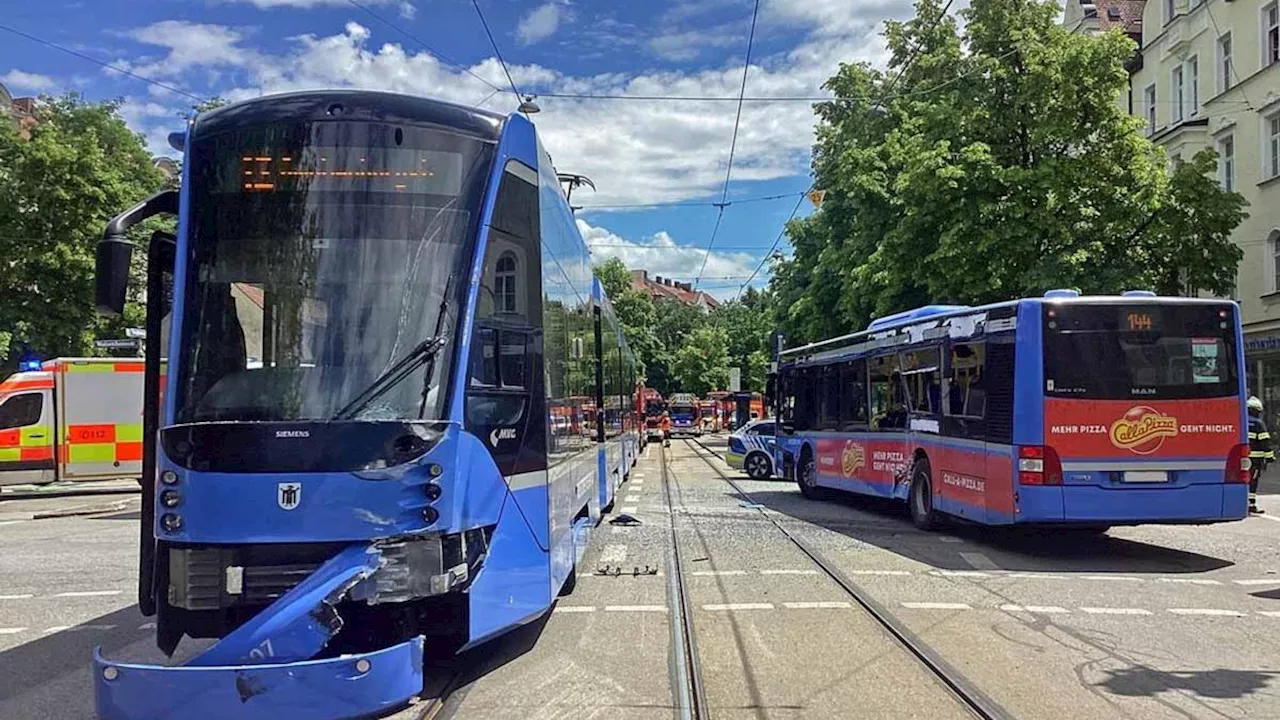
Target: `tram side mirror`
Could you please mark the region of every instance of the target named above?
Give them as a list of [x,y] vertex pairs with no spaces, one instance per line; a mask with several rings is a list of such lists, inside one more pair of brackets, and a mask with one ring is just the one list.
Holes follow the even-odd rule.
[[99,242],[96,249],[95,266],[95,306],[98,313],[105,316],[118,316],[123,313],[127,292],[133,249],[133,244],[123,237],[108,237]]

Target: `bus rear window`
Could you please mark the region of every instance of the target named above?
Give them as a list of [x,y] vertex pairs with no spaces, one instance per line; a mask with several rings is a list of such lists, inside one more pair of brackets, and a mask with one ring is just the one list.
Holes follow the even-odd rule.
[[1047,396],[1089,399],[1180,399],[1230,396],[1237,393],[1236,346],[1232,309],[1229,305],[1187,304],[1156,305],[1082,304],[1046,304],[1044,311],[1044,354],[1045,392]]

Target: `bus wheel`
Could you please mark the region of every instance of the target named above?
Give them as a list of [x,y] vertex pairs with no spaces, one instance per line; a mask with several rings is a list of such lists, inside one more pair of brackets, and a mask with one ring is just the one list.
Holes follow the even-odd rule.
[[822,500],[827,498],[823,488],[817,486],[816,469],[813,456],[806,451],[802,457],[798,477],[798,483],[803,496],[809,499]]
[[767,480],[772,475],[769,458],[762,453],[757,451],[748,455],[744,461],[744,467],[749,477],[755,480]]
[[921,530],[932,530],[938,527],[939,523],[938,513],[934,510],[932,502],[931,475],[928,460],[922,459],[916,461],[913,467],[908,505],[913,523]]

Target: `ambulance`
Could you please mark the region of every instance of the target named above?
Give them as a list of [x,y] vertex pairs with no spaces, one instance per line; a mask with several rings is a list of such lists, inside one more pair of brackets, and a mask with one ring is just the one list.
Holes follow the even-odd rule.
[[0,382],[0,485],[26,484],[142,477],[143,408],[143,362],[139,359],[97,358],[60,358],[43,363],[40,370],[19,372]]

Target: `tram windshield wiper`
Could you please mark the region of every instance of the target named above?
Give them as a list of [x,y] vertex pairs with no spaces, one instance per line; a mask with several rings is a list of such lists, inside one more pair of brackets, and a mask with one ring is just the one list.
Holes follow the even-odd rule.
[[409,352],[380,375],[348,403],[334,414],[330,420],[349,420],[369,405],[434,357],[445,346],[445,335],[437,334],[426,339],[413,348]]

